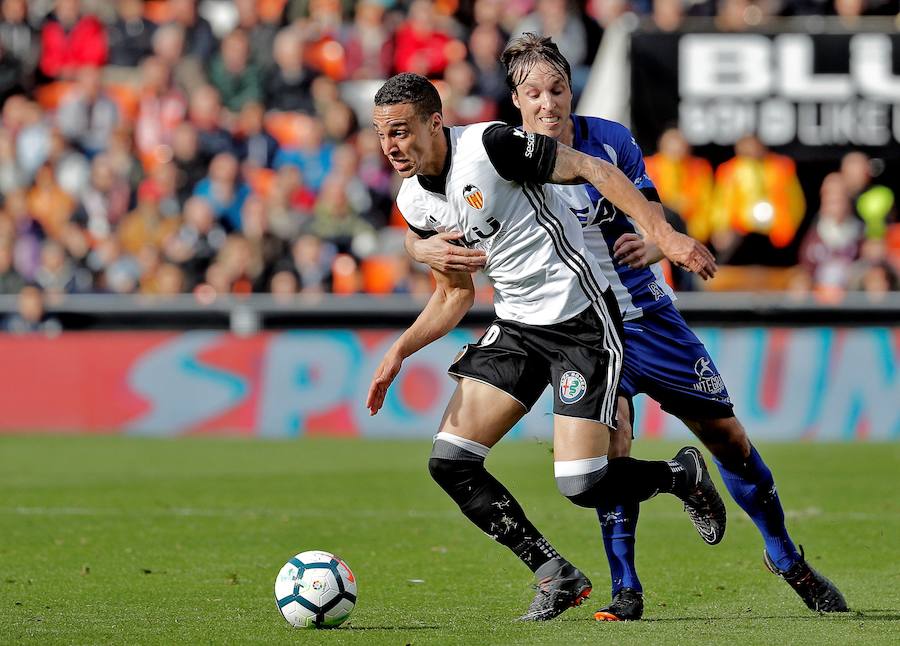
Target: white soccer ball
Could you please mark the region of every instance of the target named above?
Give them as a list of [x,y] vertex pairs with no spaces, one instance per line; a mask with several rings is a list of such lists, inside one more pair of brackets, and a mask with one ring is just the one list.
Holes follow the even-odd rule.
[[282,567],[275,580],[274,590],[277,607],[284,617],[292,626],[307,628],[336,628],[348,618],[355,605],[357,597],[357,581],[350,568],[338,557],[328,552],[312,550],[300,553],[293,557]]

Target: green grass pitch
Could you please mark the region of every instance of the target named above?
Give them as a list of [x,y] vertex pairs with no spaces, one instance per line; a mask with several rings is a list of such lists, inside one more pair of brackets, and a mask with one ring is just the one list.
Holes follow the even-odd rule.
[[[638,534],[638,565],[647,591],[644,622],[596,623],[591,610],[608,600],[608,573],[594,513],[575,507],[556,493],[548,444],[527,441],[501,443],[488,459],[488,467],[509,486],[554,545],[594,579],[592,599],[549,623],[523,625],[513,621],[531,600],[530,573],[513,556],[470,525],[427,475],[428,442],[303,439],[278,441],[203,438],[164,440],[112,437],[5,436],[0,441],[0,643],[69,644],[468,644],[883,644],[900,642],[900,444],[767,444],[759,447],[775,473],[794,538],[806,546],[809,560],[840,585],[855,613],[820,617],[808,611],[784,583],[763,569],[762,544],[754,527],[728,498],[729,524],[724,543],[711,548],[702,543],[675,499],[662,496],[643,504]],[[275,608],[272,585],[277,571],[291,555],[311,548],[340,553],[359,580],[359,603],[347,626],[330,632],[291,629]],[[677,445],[638,441],[634,450],[639,457],[671,457]]]

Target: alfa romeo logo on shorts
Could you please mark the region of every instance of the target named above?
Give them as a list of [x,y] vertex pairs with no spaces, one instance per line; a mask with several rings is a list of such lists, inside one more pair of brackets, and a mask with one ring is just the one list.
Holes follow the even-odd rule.
[[586,391],[586,381],[582,374],[576,371],[567,371],[562,376],[560,380],[559,394],[561,401],[565,404],[571,404],[580,400],[584,395]]

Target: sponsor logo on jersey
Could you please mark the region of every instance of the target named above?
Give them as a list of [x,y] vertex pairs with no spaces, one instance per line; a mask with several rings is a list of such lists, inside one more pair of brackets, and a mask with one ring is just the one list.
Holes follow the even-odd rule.
[[586,392],[587,387],[585,378],[580,372],[574,371],[567,371],[562,376],[560,380],[559,392],[560,400],[565,404],[573,404],[580,400]]
[[699,379],[693,386],[693,390],[709,394],[719,394],[725,390],[724,382],[721,376],[715,372],[710,359],[707,357],[699,357],[694,365],[694,370]]
[[533,155],[535,148],[536,138],[534,133],[527,133],[526,136],[527,143],[526,148],[524,153],[525,157],[530,159]]
[[648,283],[648,288],[654,298],[654,301],[658,301],[666,297],[664,290],[655,282]]
[[467,203],[472,207],[479,210],[484,207],[484,197],[481,191],[477,186],[468,183],[463,190],[463,196]]

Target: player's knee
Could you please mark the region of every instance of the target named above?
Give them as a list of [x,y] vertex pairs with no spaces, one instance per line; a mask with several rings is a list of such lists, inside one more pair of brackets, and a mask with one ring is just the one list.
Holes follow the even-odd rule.
[[442,487],[454,480],[458,477],[459,471],[457,461],[438,458],[434,457],[430,457],[428,463],[429,472],[433,480]]
[[606,482],[607,467],[605,456],[600,464],[601,459],[597,458],[599,466],[589,470],[583,465],[588,461],[582,460],[555,463],[556,481],[559,492],[576,505],[588,508],[598,508],[607,498],[606,491],[607,487]]

